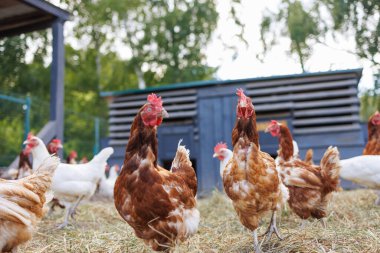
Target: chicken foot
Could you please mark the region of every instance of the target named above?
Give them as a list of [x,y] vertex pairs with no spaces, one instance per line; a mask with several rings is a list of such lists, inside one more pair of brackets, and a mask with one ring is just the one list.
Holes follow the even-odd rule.
[[263,235],[263,236],[265,235],[264,241],[265,240],[269,241],[271,238],[274,231],[275,235],[280,239],[278,240],[283,240],[283,239],[280,234],[277,228],[276,221],[276,211],[273,211],[271,219],[270,225],[267,230]]

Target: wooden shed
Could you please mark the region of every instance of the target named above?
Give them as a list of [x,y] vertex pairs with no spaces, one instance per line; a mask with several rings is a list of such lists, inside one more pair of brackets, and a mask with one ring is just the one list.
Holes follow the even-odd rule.
[[153,92],[163,97],[164,105],[170,116],[158,129],[159,147],[159,160],[163,166],[169,167],[176,151],[178,140],[182,139],[191,152],[191,158],[196,169],[200,194],[205,195],[217,187],[221,189],[222,185],[219,173],[219,161],[212,158],[214,145],[220,141],[225,141],[231,148],[231,133],[235,120],[237,98],[235,94],[237,88],[243,88],[252,99],[255,106],[260,134],[260,148],[275,157],[278,146],[278,140],[263,132],[270,120],[275,119],[286,123],[292,131],[295,139],[298,143],[302,158],[309,147],[314,149],[315,162],[319,162],[326,148],[331,145],[338,146],[341,153],[341,157],[346,158],[361,154],[365,143],[365,137],[360,122],[359,113],[358,84],[361,77],[362,69],[345,70],[233,80],[216,80],[175,84],[149,88],[142,90],[132,90],[109,92],[103,92],[101,96],[109,98],[109,145],[116,149],[111,162],[122,164],[131,124],[138,110],[145,102],[148,94]]

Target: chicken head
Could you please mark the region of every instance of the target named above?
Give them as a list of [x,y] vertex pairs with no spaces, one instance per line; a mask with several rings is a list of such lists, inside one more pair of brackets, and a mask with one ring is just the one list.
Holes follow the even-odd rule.
[[380,125],[380,114],[377,110],[371,118],[371,121],[373,125]]
[[155,94],[151,93],[153,94],[148,95],[147,99],[148,103],[145,104],[140,112],[142,120],[145,126],[151,127],[155,127],[160,125],[162,123],[163,119],[163,118],[167,118],[169,116],[167,112],[163,107],[162,105],[163,103],[161,97],[159,97]]
[[279,137],[280,135],[280,128],[281,124],[275,120],[272,120],[271,122],[265,130],[266,134],[267,133],[269,132],[273,137]]
[[214,147],[214,153],[213,157],[216,158],[217,158],[222,161],[226,157],[227,153],[227,147],[226,143],[220,142]]
[[243,118],[247,119],[253,115],[254,111],[254,107],[250,98],[245,95],[243,89],[237,89],[237,91],[236,93],[238,96],[237,115],[238,118]]

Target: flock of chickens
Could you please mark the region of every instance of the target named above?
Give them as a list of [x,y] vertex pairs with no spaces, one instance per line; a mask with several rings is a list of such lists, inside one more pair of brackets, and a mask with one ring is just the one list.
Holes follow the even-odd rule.
[[[98,189],[106,195],[114,198],[115,207],[122,218],[133,228],[135,235],[156,251],[169,251],[175,244],[183,241],[197,232],[200,219],[200,214],[197,208],[197,178],[189,156],[189,150],[179,142],[176,154],[169,171],[163,168],[157,162],[158,143],[157,136],[157,128],[168,114],[164,108],[161,98],[153,94],[147,96],[147,103],[141,107],[132,124],[130,138],[126,147],[125,158],[119,177],[117,167],[107,168],[107,159],[113,154],[113,149],[109,147],[104,149],[87,163],[73,164],[70,159],[62,164],[54,154],[63,145],[58,141],[54,141],[46,147],[42,140],[30,134],[25,142],[26,148],[20,155],[20,168],[14,180],[0,179],[0,252],[16,252],[19,245],[30,240],[44,214],[53,210],[55,205],[61,205],[66,209],[64,221],[60,228],[65,227],[73,217],[76,209],[83,199],[90,199]],[[280,239],[282,238],[277,226],[276,215],[286,203],[296,215],[305,220],[311,217],[320,220],[324,227],[327,210],[333,192],[339,190],[339,176],[375,189],[380,189],[380,169],[375,168],[379,161],[380,147],[380,113],[375,113],[368,122],[369,139],[363,155],[340,161],[338,148],[332,146],[327,149],[319,165],[312,163],[312,151],[309,151],[305,161],[299,158],[297,143],[293,140],[289,128],[273,120],[265,131],[279,139],[278,157],[274,160],[270,155],[260,150],[259,136],[256,124],[256,114],[251,99],[244,94],[243,90],[238,89],[236,93],[238,97],[236,122],[232,132],[232,150],[228,149],[226,144],[218,143],[214,149],[214,156],[220,160],[220,171],[226,195],[230,198],[241,223],[253,233],[253,241],[255,252],[261,252],[257,231],[262,217],[267,213],[271,213],[271,220],[263,240],[270,240],[273,233]],[[110,170],[109,179],[104,176],[105,169]],[[34,165],[30,164],[28,156],[31,152]],[[75,161],[76,153],[71,156]]]

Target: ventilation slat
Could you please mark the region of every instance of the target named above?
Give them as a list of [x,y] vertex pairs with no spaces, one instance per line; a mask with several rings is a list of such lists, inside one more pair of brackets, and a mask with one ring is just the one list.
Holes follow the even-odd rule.
[[318,127],[312,128],[294,129],[293,131],[295,135],[308,134],[322,133],[327,132],[329,133],[334,132],[353,131],[360,130],[360,126],[357,122],[356,124],[344,125],[336,126]]
[[[166,106],[164,105],[165,108],[168,112],[173,110],[180,111],[178,110],[183,110],[196,109],[196,104],[192,103],[190,104],[171,105]],[[111,110],[109,114],[110,116],[123,115],[136,115],[140,108],[141,107],[139,107],[134,109],[118,110]]]
[[346,105],[359,104],[359,102],[358,98],[354,97],[350,98],[334,99],[332,99],[315,101],[299,102],[295,103],[295,109],[313,108],[324,107],[330,107],[330,108],[334,106]]
[[335,82],[317,83],[308,84],[293,86],[285,86],[280,87],[268,88],[259,89],[253,88],[252,90],[248,90],[247,93],[250,96],[254,99],[256,95],[257,96],[267,95],[278,94],[296,92],[307,91],[311,91],[327,89],[338,88],[345,88],[349,86],[355,86],[356,84],[356,80],[352,80],[348,79],[349,80],[340,80]]
[[[197,112],[194,110],[192,111],[173,112],[169,112],[169,119],[180,118],[192,117],[196,116]],[[120,117],[114,118],[116,117],[110,117],[109,122],[110,123],[120,123],[133,122],[133,121],[135,117]]]
[[[118,103],[111,103],[109,107],[110,108],[116,108],[135,107],[140,107],[145,104],[146,101],[140,100],[142,101],[134,101]],[[192,102],[196,100],[196,96],[184,96],[182,97],[173,97],[165,98],[164,103],[167,104],[172,103],[176,103],[181,102],[179,103],[188,102]]]
[[262,97],[254,99],[253,98],[253,103],[265,103],[272,102],[286,101],[309,100],[323,98],[341,97],[348,96],[355,96],[357,93],[356,89],[352,88],[349,89],[339,90],[338,90],[309,93],[290,94],[282,95],[276,95],[268,97]]
[[263,111],[268,111],[285,110],[290,110],[295,105],[291,102],[287,102],[289,103],[284,103],[262,104],[254,106],[256,111],[260,112]]
[[110,138],[121,138],[119,137],[125,138],[129,138],[130,134],[129,130],[128,132],[111,132],[109,135]]
[[337,115],[341,114],[358,113],[359,111],[359,107],[357,106],[352,106],[348,107],[328,108],[319,109],[299,110],[300,111],[296,110],[293,115],[297,118],[298,117],[312,117],[326,115]]
[[[177,96],[191,95],[196,94],[196,89],[182,89],[180,90],[176,90],[164,92],[159,92],[155,93],[159,96],[161,96],[164,100],[165,102],[166,98],[164,97],[168,96],[172,97]],[[113,102],[122,102],[140,100],[144,100],[145,103],[147,96],[149,93],[147,94],[139,94],[124,96],[114,98]]]
[[358,77],[354,74],[340,74],[342,75],[326,76],[307,77],[301,78],[297,77],[284,80],[285,79],[278,80],[249,83],[246,86],[247,89],[264,88],[279,86],[284,85],[295,85],[318,82],[319,83],[327,81],[340,80],[351,79],[355,79]]
[[358,122],[359,120],[359,116],[355,115],[351,116],[340,116],[328,117],[324,117],[308,119],[297,119],[293,120],[293,124],[294,126],[305,125],[311,125],[324,124],[341,123],[345,123]]
[[130,130],[131,126],[131,124],[126,124],[128,125],[110,125],[109,129],[111,133],[117,131],[125,131]]
[[128,143],[128,139],[118,140],[111,139],[109,142],[109,145],[126,145]]

